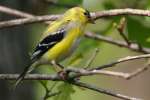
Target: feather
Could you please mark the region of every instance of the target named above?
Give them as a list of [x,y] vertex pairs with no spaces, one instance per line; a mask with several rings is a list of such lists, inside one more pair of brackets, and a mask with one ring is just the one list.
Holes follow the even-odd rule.
[[38,59],[46,52],[56,44],[61,41],[64,37],[64,35],[66,31],[63,29],[62,29],[58,31],[53,34],[51,34],[44,38],[36,47],[32,56],[31,55],[31,60],[34,61],[36,61]]

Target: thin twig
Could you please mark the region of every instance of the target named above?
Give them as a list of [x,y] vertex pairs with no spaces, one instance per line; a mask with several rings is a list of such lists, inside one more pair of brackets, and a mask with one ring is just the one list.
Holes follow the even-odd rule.
[[[72,78],[70,79],[83,76],[96,75],[98,74],[103,75],[112,76],[128,79],[130,79],[134,77],[147,70],[149,66],[149,64],[145,65],[144,67],[140,68],[137,69],[130,73],[117,72],[105,70],[95,70],[97,69],[90,70],[75,68],[68,68],[65,70],[72,72],[76,73],[67,77],[70,78],[68,79]],[[28,74],[25,78],[25,80],[48,80],[57,81],[61,81],[64,79],[60,79],[62,78],[58,75],[56,73],[55,75],[39,74]],[[16,78],[20,75],[18,74],[0,74],[0,80],[13,80],[18,79]]]
[[59,15],[45,15],[41,16],[31,17],[33,18],[29,17],[31,18],[21,18],[13,20],[4,21],[0,22],[0,28],[6,28],[14,26],[22,25],[32,23],[34,23],[46,21],[53,21],[57,19],[57,18],[61,16]]
[[144,55],[133,56],[129,56],[122,58],[121,58],[118,60],[104,65],[96,67],[97,68],[93,68],[90,70],[95,70],[93,69],[98,70],[111,67],[117,64],[124,62],[133,60],[137,59],[146,58],[150,58],[150,54],[142,54]]
[[59,94],[61,92],[58,92],[52,93],[52,91],[56,85],[57,82],[56,82],[52,85],[50,89],[47,87],[47,82],[45,83],[42,81],[40,81],[41,85],[43,86],[45,90],[45,94],[43,98],[43,100],[46,100],[51,97]]
[[[145,55],[131,56],[125,57],[118,60],[114,62],[100,66],[99,66],[95,68],[87,69],[89,70],[84,69],[70,68],[66,68],[65,71],[75,72],[76,74],[72,76],[72,75],[68,77],[71,78],[75,76],[85,76],[95,74],[101,74],[108,75],[117,76],[121,77],[119,76],[125,77],[122,75],[126,75],[124,76],[127,77],[127,74],[123,74],[122,73],[120,74],[117,72],[108,71],[104,70],[99,70],[101,69],[111,67],[117,64],[124,62],[133,60],[137,59],[146,58],[150,58],[150,54],[143,54]],[[64,80],[57,74],[51,75],[41,74],[28,74],[25,78],[25,80],[50,80],[57,81]],[[17,79],[18,75],[19,74],[0,74],[0,80],[13,80]],[[147,66],[142,67],[144,68],[140,68],[131,73],[130,77],[138,74],[142,72],[148,68],[149,64],[147,64]],[[129,75],[128,76],[129,78]]]
[[[15,16],[19,17],[28,18],[32,18],[37,17],[33,15],[25,12],[21,11],[11,8],[10,8],[0,5],[0,12],[4,13]],[[45,22],[45,24],[49,24],[49,22]],[[11,20],[10,19],[10,21],[11,21]]]
[[0,12],[4,13],[15,16],[20,17],[28,17],[26,18],[35,17],[31,14],[26,13],[22,11],[21,11],[11,8],[4,6],[0,5]]
[[68,69],[72,72],[75,72],[78,73],[72,76],[69,77],[71,78],[75,78],[83,76],[99,75],[102,75],[116,77],[127,79],[130,79],[140,74],[141,73],[142,73],[147,70],[148,70],[149,66],[150,65],[145,65],[144,67],[140,68],[137,69],[132,72],[128,73],[120,72],[111,71],[105,70],[93,70],[89,71],[84,69]]
[[145,16],[150,16],[150,11],[148,10],[134,9],[130,8],[127,8],[123,9],[116,9],[104,11],[98,11],[94,13],[92,13],[93,17],[93,19],[96,19],[94,20],[104,17],[119,16],[120,15],[130,15]]
[[44,81],[39,80],[40,84],[43,86],[46,91],[46,94],[49,90],[48,87],[46,85],[48,84],[43,82]]
[[89,68],[92,63],[97,55],[99,51],[99,50],[100,49],[96,48],[93,54],[87,62],[88,63],[84,66],[84,70],[85,69]]
[[50,88],[49,90],[52,91],[57,84],[57,82],[53,83],[53,84]]
[[[71,76],[69,76],[69,78],[73,78],[83,76],[93,75],[100,74],[112,76],[115,76],[124,78],[128,79],[133,77],[143,72],[147,69],[148,69],[149,64],[132,72],[133,73],[129,73],[115,72],[103,70],[99,70],[102,69],[114,66],[114,65],[124,62],[133,60],[138,59],[145,58],[149,58],[150,56],[150,54],[143,54],[145,55],[131,56],[125,57],[118,60],[114,62],[93,68],[89,70],[83,69],[71,68],[67,68],[66,71],[73,72],[75,72],[75,75]],[[39,74],[30,74],[26,76],[25,79],[26,80],[48,80],[59,81],[64,80],[57,74],[53,75]],[[20,75],[16,74],[0,74],[0,79],[3,80],[11,80],[18,79],[16,78]]]
[[118,25],[117,26],[117,30],[118,30],[120,35],[125,41],[129,46],[130,44],[130,42],[126,36],[124,32],[126,24],[126,20],[124,16],[123,19],[122,17]]
[[148,63],[147,65],[143,66],[145,67],[139,68],[131,73],[128,73],[125,78],[128,79],[130,79],[140,74],[141,73],[142,73],[148,69],[149,66],[150,68],[150,65]]
[[85,83],[77,81],[74,81],[72,84],[82,87],[95,91],[101,93],[113,96],[114,97],[115,97],[125,100],[142,100],[142,99],[131,97],[121,94],[113,92],[115,91],[111,92],[113,91],[103,89],[90,84]]
[[132,43],[129,45],[126,44],[126,42],[112,39],[112,38],[100,35],[101,34],[95,34],[91,32],[86,32],[85,35],[87,38],[93,39],[99,41],[103,41],[117,46],[127,48],[130,50],[138,52],[141,52],[147,54],[145,53],[150,53],[150,49],[148,48],[144,48],[140,49],[138,45],[139,44],[133,43]]

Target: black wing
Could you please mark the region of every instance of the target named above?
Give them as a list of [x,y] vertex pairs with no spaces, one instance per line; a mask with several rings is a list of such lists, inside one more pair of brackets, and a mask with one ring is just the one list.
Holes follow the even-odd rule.
[[36,47],[34,51],[32,56],[31,57],[32,62],[33,62],[40,58],[45,52],[51,48],[56,44],[62,40],[64,36],[65,32],[65,31],[66,30],[62,29],[56,32],[54,33],[56,34],[51,34],[44,38]]

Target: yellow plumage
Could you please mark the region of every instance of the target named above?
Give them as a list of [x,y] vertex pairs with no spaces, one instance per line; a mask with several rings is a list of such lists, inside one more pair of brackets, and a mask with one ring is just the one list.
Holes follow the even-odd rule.
[[[64,59],[70,55],[71,55],[74,50],[79,42],[84,32],[84,29],[87,23],[91,23],[92,21],[92,19],[89,12],[86,10],[82,8],[78,7],[74,7],[74,8],[69,9],[62,17],[55,21],[50,24],[45,32],[44,32],[40,42],[39,43],[36,48],[31,58],[32,62],[32,63],[39,62],[45,63],[49,63],[52,61],[58,62]],[[17,84],[22,80],[27,73],[29,69],[29,65],[22,74],[21,74],[16,83]]]
[[[56,59],[61,60],[61,57],[67,55],[65,54],[69,54],[71,49],[74,45],[76,45],[75,43],[83,33],[83,29],[81,29],[82,26],[78,27],[74,27],[68,30],[66,37],[60,42],[58,43],[53,47],[48,50],[43,56],[43,58],[51,60],[58,60]],[[72,34],[75,33],[77,34]]]

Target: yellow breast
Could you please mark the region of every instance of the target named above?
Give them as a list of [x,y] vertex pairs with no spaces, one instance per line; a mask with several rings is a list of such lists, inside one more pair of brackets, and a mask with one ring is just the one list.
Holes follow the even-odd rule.
[[78,27],[79,28],[74,28],[68,31],[68,32],[64,39],[48,50],[48,52],[46,52],[43,56],[43,58],[49,61],[54,60],[58,61],[59,59],[59,61],[64,59],[69,55],[71,54],[69,53],[73,53],[69,51],[72,49],[70,48],[75,47],[73,46],[77,44],[74,42],[78,42],[79,37],[83,34],[83,31]]

